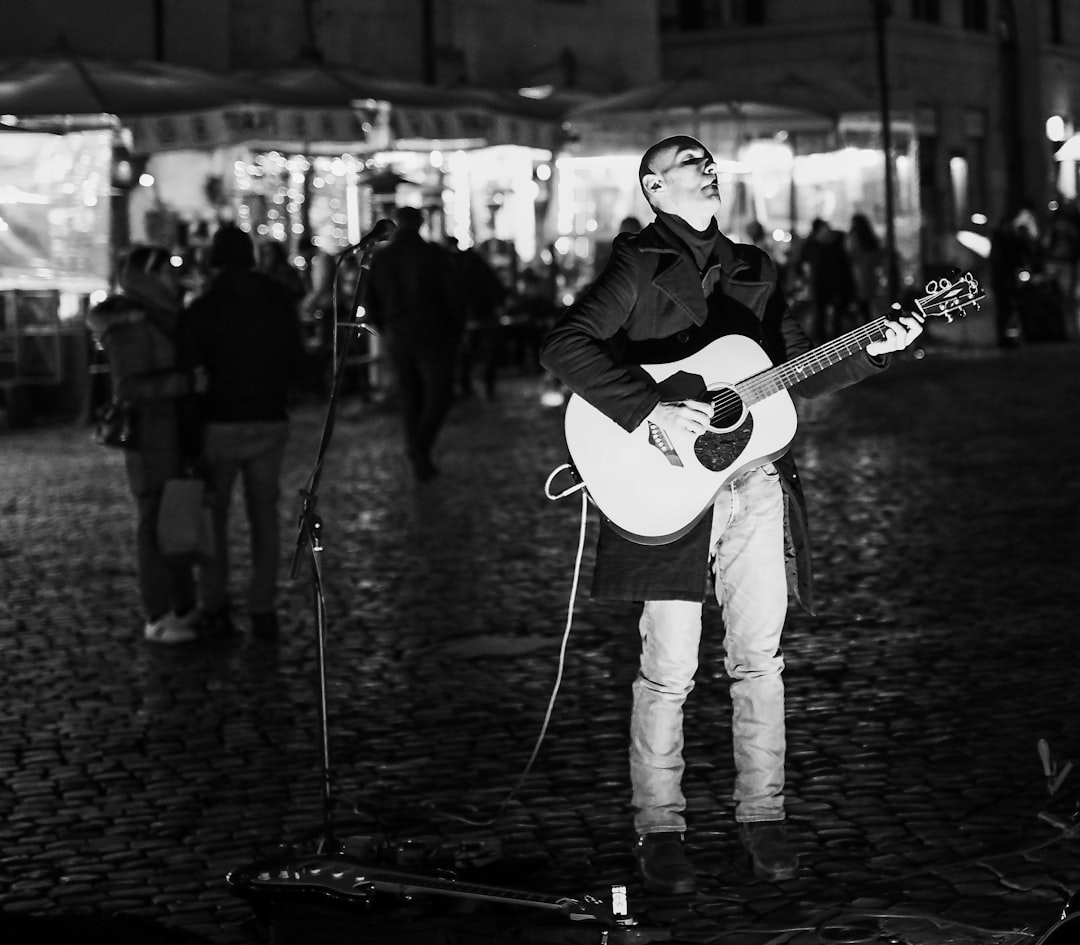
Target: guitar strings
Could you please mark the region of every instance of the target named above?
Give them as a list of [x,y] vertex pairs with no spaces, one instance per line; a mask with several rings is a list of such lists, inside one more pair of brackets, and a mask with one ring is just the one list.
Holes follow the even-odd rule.
[[[711,397],[714,421],[721,415],[737,409],[741,412],[743,404],[752,405],[781,390],[792,387],[820,369],[839,362],[874,341],[883,339],[887,317],[882,316],[788,362],[768,368],[720,391]],[[971,280],[963,295],[950,299],[947,295],[961,283],[947,286],[940,291],[917,300],[916,307],[923,316],[942,315],[951,318],[955,313],[963,314],[965,309],[973,304],[977,307],[983,296],[977,283]]]
[[[741,407],[744,402],[751,405],[780,390],[790,387],[826,366],[837,363],[875,340],[882,340],[886,319],[881,317],[788,362],[768,368],[716,393],[711,399],[714,409],[713,418]],[[807,372],[812,365],[815,370]]]

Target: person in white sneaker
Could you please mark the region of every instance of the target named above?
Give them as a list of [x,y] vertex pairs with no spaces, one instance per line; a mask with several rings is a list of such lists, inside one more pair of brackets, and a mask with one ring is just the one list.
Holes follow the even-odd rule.
[[136,246],[129,251],[118,269],[118,290],[92,309],[86,321],[107,353],[115,400],[129,403],[134,413],[133,435],[124,451],[128,484],[136,504],[136,564],[140,597],[145,620],[144,637],[149,642],[167,644],[187,643],[197,638],[199,621],[192,563],[171,560],[160,554],[155,531],[165,480],[180,475],[184,461],[178,412],[181,403],[206,384],[199,373],[176,370],[175,332],[182,299],[182,287],[167,249],[155,246]]

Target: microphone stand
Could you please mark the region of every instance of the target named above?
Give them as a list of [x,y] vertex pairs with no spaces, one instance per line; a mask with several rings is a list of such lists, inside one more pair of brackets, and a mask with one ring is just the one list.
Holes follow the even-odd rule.
[[369,237],[386,230],[385,221],[381,221],[364,240],[342,252],[338,259],[332,284],[333,293],[334,343],[335,372],[321,438],[314,464],[305,488],[300,490],[302,502],[295,548],[290,569],[290,580],[297,580],[305,548],[310,554],[312,587],[317,637],[318,686],[323,813],[323,831],[322,846],[338,847],[334,837],[332,779],[329,746],[325,656],[326,652],[326,612],[321,557],[323,547],[321,539],[322,519],[317,513],[319,483],[332,434],[353,331],[346,332],[339,351],[337,346],[338,316],[337,283],[341,264],[355,253],[359,253],[360,273],[353,293],[352,310],[355,323],[344,323],[352,328],[365,330],[373,335],[379,334],[361,314],[372,253],[383,239]]

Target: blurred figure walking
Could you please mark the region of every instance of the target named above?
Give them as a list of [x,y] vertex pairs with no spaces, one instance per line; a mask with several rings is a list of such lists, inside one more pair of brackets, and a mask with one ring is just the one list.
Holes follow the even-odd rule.
[[395,373],[400,398],[406,454],[418,481],[427,482],[439,474],[431,453],[453,402],[455,371],[464,325],[463,296],[454,259],[447,250],[424,239],[420,232],[424,216],[418,208],[399,206],[395,215],[398,228],[391,242],[372,257],[366,300],[368,314],[386,342],[389,361]]
[[280,627],[275,607],[280,557],[280,476],[289,429],[287,407],[291,385],[300,372],[304,353],[294,295],[271,278],[253,270],[255,259],[251,236],[238,228],[226,225],[214,234],[209,260],[213,276],[206,292],[188,307],[181,319],[182,362],[203,368],[209,377],[202,407],[205,426],[202,458],[214,500],[216,558],[199,568],[207,634],[224,636],[233,630],[229,589],[228,520],[232,492],[238,476],[242,481],[250,535],[252,572],[246,595],[247,611],[254,635],[273,640]]
[[288,252],[284,243],[276,240],[268,240],[259,244],[257,252],[257,262],[255,270],[281,284],[295,300],[297,304],[307,291],[307,285],[301,272],[293,266],[288,257]]
[[171,560],[162,555],[155,533],[165,480],[181,475],[186,456],[197,452],[197,440],[189,435],[182,440],[178,408],[188,396],[205,386],[205,375],[177,369],[176,334],[183,290],[167,249],[150,245],[133,247],[119,266],[118,291],[90,310],[88,323],[107,353],[115,401],[128,401],[134,411],[134,447],[124,451],[128,484],[136,505],[136,561],[140,599],[145,620],[144,637],[150,642],[168,644],[186,643],[196,638],[199,618],[191,563]]
[[473,372],[478,369],[486,398],[490,400],[496,396],[497,373],[503,356],[502,333],[500,321],[501,309],[507,297],[507,291],[492,267],[475,248],[459,249],[456,241],[450,239],[447,246],[457,264],[463,298],[465,325],[460,352],[458,390],[462,397],[471,397],[475,394]]
[[1021,312],[1023,284],[1029,280],[1037,264],[1035,238],[1028,228],[1018,223],[1019,215],[1002,219],[992,232],[989,262],[991,289],[995,305],[995,322],[997,343],[1000,348],[1015,348],[1020,345],[1022,336]]
[[1078,337],[1080,327],[1077,323],[1077,295],[1080,260],[1080,212],[1075,201],[1059,195],[1046,232],[1045,265],[1047,273],[1057,284],[1060,295],[1066,336],[1074,339]]
[[[596,244],[593,266],[593,278],[596,278],[606,265],[612,254],[613,240]],[[641,231],[643,226],[641,221],[637,216],[629,215],[620,221],[616,235],[623,234],[635,234]]]
[[861,213],[855,213],[845,243],[852,269],[854,306],[863,324],[871,319],[873,309],[877,302],[884,257],[883,247],[868,217]]
[[853,299],[854,285],[850,259],[844,245],[843,234],[836,231],[823,219],[817,218],[812,221],[811,232],[801,247],[800,264],[809,279],[812,304],[812,317],[809,334],[813,344],[820,345],[839,334],[838,330]]

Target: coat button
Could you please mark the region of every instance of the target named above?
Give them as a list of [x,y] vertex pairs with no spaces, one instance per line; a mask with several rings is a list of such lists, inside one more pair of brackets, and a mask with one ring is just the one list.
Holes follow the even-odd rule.
[[676,336],[676,340],[680,343],[685,344],[689,339],[689,331],[679,331]]

